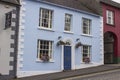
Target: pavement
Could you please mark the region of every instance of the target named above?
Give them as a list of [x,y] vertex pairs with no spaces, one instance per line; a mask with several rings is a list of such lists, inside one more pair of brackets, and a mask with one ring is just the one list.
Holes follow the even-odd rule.
[[66,71],[54,73],[41,75],[33,76],[23,78],[15,79],[16,80],[59,80],[63,78],[67,78],[77,76],[88,75],[89,74],[102,72],[111,70],[120,69],[120,64],[107,64],[103,65],[94,67],[87,68],[74,70]]

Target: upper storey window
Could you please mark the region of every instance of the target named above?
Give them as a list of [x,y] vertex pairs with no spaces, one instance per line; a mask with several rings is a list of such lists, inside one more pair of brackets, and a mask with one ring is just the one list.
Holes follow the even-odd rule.
[[52,14],[53,16],[53,11],[48,9],[41,8],[40,11],[40,24],[39,24],[41,28],[52,29],[52,16],[53,18]]
[[65,26],[64,30],[67,31],[71,32],[69,31],[71,31],[71,26],[72,28],[71,23],[72,15],[68,14],[65,14]]
[[106,13],[107,19],[107,24],[114,25],[114,12],[109,10],[108,9]]
[[82,21],[82,26],[83,30],[82,28],[83,32],[82,30],[83,34],[90,35],[91,33],[91,20],[86,18],[82,18],[83,22]]

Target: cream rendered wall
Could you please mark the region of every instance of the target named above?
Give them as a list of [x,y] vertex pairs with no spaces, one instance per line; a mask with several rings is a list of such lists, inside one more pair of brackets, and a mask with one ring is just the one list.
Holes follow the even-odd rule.
[[1,3],[0,4],[0,73],[3,75],[8,75],[10,70],[13,70],[13,66],[10,66],[10,61],[13,61],[13,57],[10,57],[10,52],[14,52],[14,50],[15,49],[11,48],[11,43],[14,43],[14,40],[11,39],[11,35],[14,35],[15,33],[15,32],[11,30],[11,27],[6,29],[4,29],[5,27],[5,13],[6,13],[14,9],[15,9],[15,8],[9,5],[8,5]]

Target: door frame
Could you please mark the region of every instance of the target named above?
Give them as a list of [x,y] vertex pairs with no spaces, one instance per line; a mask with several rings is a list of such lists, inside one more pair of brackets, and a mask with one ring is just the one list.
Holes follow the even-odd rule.
[[[114,61],[115,55],[117,55],[118,52],[118,49],[117,49],[118,47],[117,47],[118,46],[118,39],[116,35],[114,32],[108,31],[104,33],[104,64],[114,64],[116,62]],[[110,63],[108,62],[108,63],[105,63],[105,55],[107,55],[107,53],[105,52],[105,44],[107,44],[110,43],[113,44],[113,53],[112,53],[112,58],[113,58],[112,63]],[[108,41],[106,43],[105,38],[107,38],[107,36],[112,36],[114,40],[113,42],[112,41],[110,42],[110,41]],[[109,35],[106,35],[109,34]],[[109,38],[109,37],[108,37]],[[109,54],[108,55],[109,55]]]
[[[69,41],[70,43],[70,45],[65,45],[67,46],[71,46],[71,70],[74,70],[75,68],[75,52],[74,47],[76,47],[72,44],[74,44],[72,38],[67,38],[62,41]],[[62,49],[61,52],[62,50],[61,55],[61,69],[63,72],[64,68],[64,45],[60,46],[62,47]]]

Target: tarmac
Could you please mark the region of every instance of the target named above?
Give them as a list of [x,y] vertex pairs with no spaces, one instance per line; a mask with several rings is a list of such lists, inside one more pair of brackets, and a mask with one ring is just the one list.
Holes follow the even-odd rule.
[[102,72],[107,71],[118,69],[120,69],[120,64],[107,64],[103,65],[94,67],[86,68],[74,70],[65,71],[61,72],[53,73],[40,75],[27,77],[18,79],[13,79],[16,80],[60,80],[60,79],[72,77],[77,76],[88,75],[89,74]]

